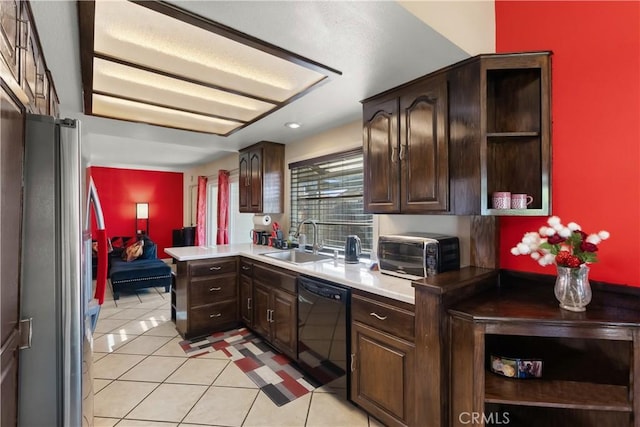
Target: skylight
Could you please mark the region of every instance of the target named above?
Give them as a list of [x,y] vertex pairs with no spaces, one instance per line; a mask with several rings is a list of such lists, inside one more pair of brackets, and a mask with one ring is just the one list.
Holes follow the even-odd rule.
[[85,114],[153,124],[226,136],[258,120],[300,97],[340,72],[327,67],[166,3],[153,1],[133,2],[118,0],[78,1],[80,25],[81,53]]

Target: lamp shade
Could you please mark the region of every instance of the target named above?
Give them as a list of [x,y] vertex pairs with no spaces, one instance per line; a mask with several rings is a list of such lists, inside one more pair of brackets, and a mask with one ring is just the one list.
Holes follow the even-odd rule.
[[148,219],[149,217],[148,207],[148,203],[136,203],[136,218],[139,219]]

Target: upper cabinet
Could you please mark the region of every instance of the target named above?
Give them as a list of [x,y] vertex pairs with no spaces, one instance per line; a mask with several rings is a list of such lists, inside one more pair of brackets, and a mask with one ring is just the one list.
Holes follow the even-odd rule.
[[364,120],[363,131],[365,171],[365,210],[376,213],[412,213],[445,212],[449,209],[449,189],[447,119],[447,82],[443,74],[420,79],[413,83],[364,102]]
[[[482,55],[452,68],[449,72],[450,151],[452,158],[451,169],[451,192],[456,195],[453,208],[457,214],[506,215],[547,215],[551,214],[550,173],[551,151],[550,72],[550,52],[535,52],[530,53]],[[532,202],[527,209],[493,209],[491,195],[495,192],[507,192],[532,196]]]
[[27,112],[46,115],[58,115],[58,100],[50,73],[47,69],[31,10],[28,2],[22,1],[7,0],[0,2],[0,68],[2,68],[2,78],[15,96],[25,107]]
[[[375,213],[447,213],[463,215],[547,215],[551,213],[550,174],[551,145],[550,112],[550,52],[480,55],[453,65],[363,101],[363,136],[365,167],[365,209]],[[532,201],[527,209],[493,209],[491,199],[494,192],[531,195]]]
[[264,141],[241,150],[239,154],[239,212],[244,213],[282,213],[284,209],[284,145],[271,142]]

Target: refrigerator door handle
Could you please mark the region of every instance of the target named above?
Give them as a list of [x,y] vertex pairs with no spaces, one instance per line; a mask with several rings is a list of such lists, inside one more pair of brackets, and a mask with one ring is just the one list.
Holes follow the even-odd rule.
[[32,326],[32,318],[28,318],[19,320],[19,349],[21,350],[26,349],[30,349],[32,344],[32,337],[33,333]]

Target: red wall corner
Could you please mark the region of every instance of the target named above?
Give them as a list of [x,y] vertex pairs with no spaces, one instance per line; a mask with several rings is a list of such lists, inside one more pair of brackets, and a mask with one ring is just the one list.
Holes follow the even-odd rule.
[[[600,245],[600,262],[591,266],[591,279],[640,287],[640,1],[504,1],[496,0],[496,52],[552,50],[552,212],[566,222],[575,221],[588,233],[605,229],[611,233],[611,238]],[[546,223],[546,218],[525,218],[501,217],[501,236],[500,255],[502,268],[556,274],[527,257],[511,255],[509,251],[527,231],[534,231]]]
[[172,246],[172,229],[182,228],[183,218],[183,173],[125,169],[102,167],[89,167],[90,173],[94,181],[102,206],[108,236],[135,236],[136,230],[135,217],[136,213],[134,205],[138,202],[149,202],[149,236],[157,245],[158,258],[168,258],[163,249]]

